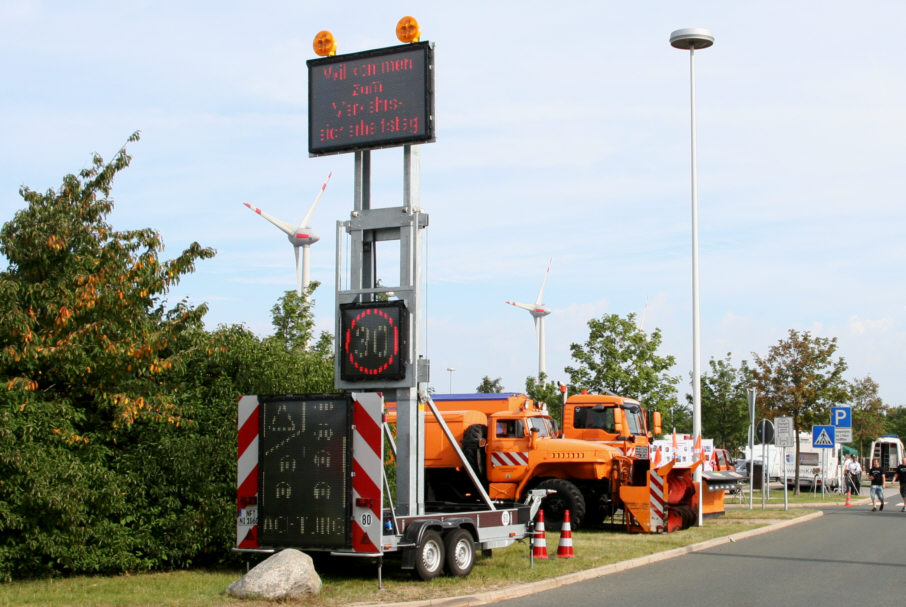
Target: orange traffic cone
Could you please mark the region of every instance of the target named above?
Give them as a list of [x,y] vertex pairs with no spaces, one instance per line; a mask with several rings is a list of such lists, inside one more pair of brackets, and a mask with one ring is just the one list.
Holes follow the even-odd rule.
[[570,558],[574,557],[569,510],[566,509],[562,525],[560,537],[556,556],[559,558]]
[[850,500],[850,493],[851,492],[847,491],[846,496],[845,507],[853,507],[853,506]]
[[538,559],[547,559],[548,557],[546,546],[546,542],[543,510],[539,510],[535,530],[532,553],[533,558]]

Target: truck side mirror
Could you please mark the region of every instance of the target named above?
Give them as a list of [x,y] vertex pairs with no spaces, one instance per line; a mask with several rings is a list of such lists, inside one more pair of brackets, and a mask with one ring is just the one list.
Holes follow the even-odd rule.
[[658,411],[654,411],[652,416],[653,420],[653,427],[651,430],[653,434],[658,435],[662,434],[662,414]]
[[540,429],[535,427],[532,427],[530,431],[531,435],[530,443],[531,443],[532,448],[535,448],[535,443],[540,431]]
[[624,414],[621,408],[614,408],[614,427],[615,433],[619,436],[623,436],[624,418]]

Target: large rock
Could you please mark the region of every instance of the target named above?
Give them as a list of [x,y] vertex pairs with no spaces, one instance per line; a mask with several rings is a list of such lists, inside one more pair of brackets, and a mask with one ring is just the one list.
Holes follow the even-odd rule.
[[226,591],[228,595],[240,598],[261,598],[269,600],[297,599],[319,594],[321,590],[322,582],[315,570],[311,557],[295,549],[287,549],[275,554],[253,568],[248,573],[228,587]]

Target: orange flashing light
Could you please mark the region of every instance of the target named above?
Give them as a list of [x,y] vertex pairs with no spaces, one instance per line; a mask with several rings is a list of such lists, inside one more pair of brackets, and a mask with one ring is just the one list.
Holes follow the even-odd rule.
[[318,32],[313,41],[313,49],[318,56],[326,57],[335,55],[337,50],[337,43],[331,32],[325,30]]
[[396,35],[399,40],[404,43],[412,43],[420,41],[420,27],[416,19],[410,16],[404,16],[398,23],[396,27]]

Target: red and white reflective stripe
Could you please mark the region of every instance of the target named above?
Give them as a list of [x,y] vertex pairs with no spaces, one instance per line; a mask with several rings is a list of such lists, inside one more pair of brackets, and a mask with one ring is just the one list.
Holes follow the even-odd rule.
[[491,457],[492,466],[510,466],[527,465],[529,461],[529,457],[528,452],[492,452]]
[[650,484],[650,530],[656,530],[664,525],[665,514],[664,479],[653,469],[649,471]]
[[382,501],[381,482],[383,470],[383,446],[382,423],[383,401],[379,395],[371,393],[353,393],[353,400],[353,468],[354,474],[352,483],[353,501],[353,551],[372,554],[380,552],[382,529]]
[[237,548],[258,548],[257,531],[258,456],[259,418],[259,405],[257,396],[241,396],[238,403],[237,498]]

